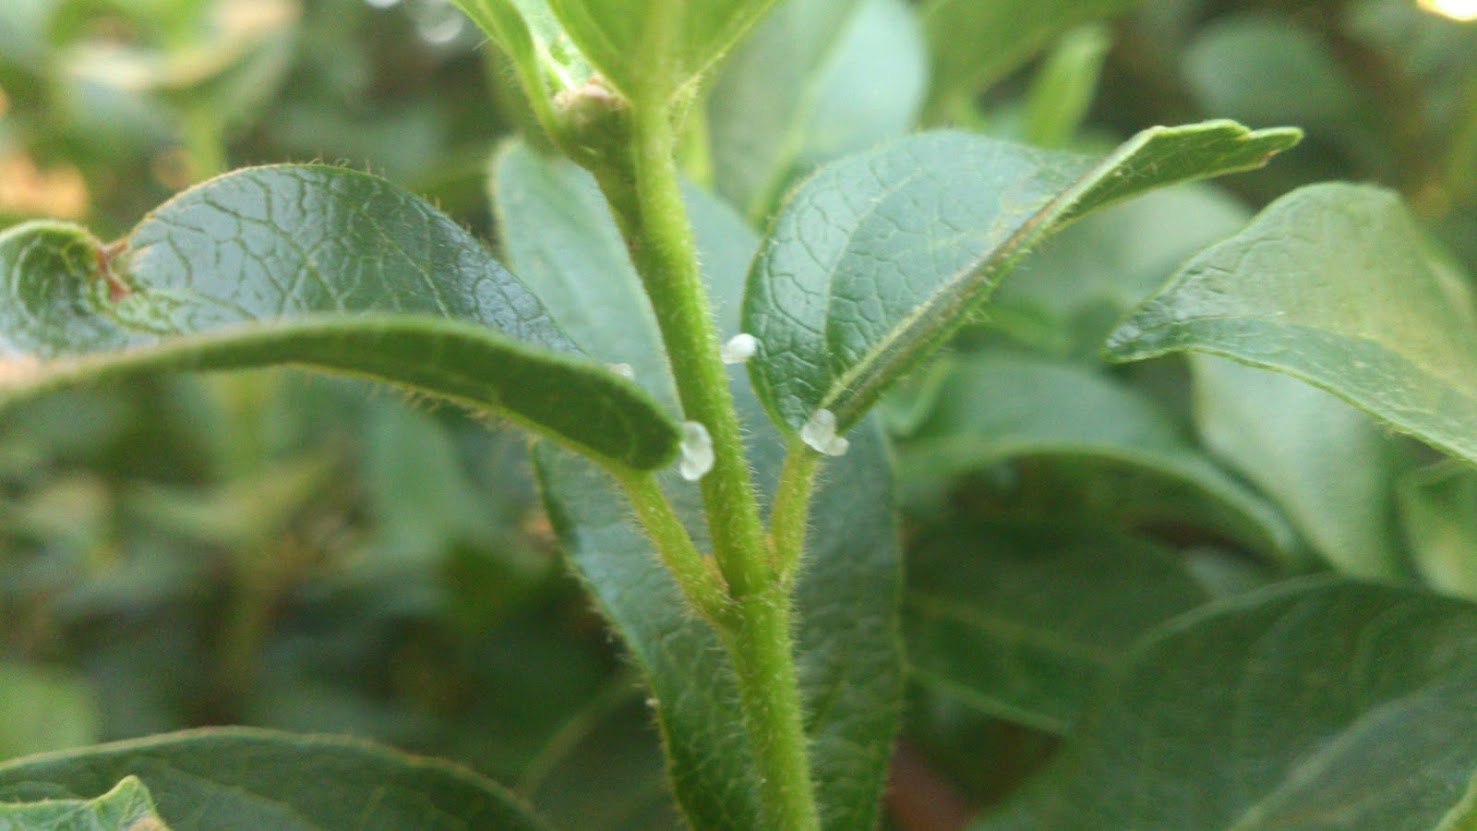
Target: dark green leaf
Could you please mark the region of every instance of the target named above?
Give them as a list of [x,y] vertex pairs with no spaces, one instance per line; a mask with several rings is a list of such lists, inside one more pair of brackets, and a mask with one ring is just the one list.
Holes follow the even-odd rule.
[[137,776],[154,796],[160,815],[174,831],[234,831],[247,828],[287,831],[354,828],[363,831],[465,831],[469,828],[539,831],[547,827],[506,791],[471,772],[451,764],[406,755],[358,741],[232,728],[189,732],[22,760],[0,767],[0,800],[33,800],[102,792],[124,776]]
[[[862,429],[848,454],[823,472],[799,593],[799,651],[816,775],[828,829],[867,828],[873,826],[901,696],[901,660],[897,650],[898,560],[887,463],[877,435]],[[611,480],[575,456],[542,446],[536,456],[552,516],[574,566],[637,658],[651,688],[658,724],[666,741],[677,798],[696,828],[763,828],[751,754],[743,735],[734,682],[715,634],[690,613]],[[581,344],[651,344],[637,349],[660,349],[651,318],[628,313],[596,316],[583,311],[584,297],[636,297],[635,274],[614,240],[613,220],[598,205],[587,173],[515,149],[504,154],[498,166],[497,199],[503,227],[525,231],[509,249],[514,263],[540,285],[546,280],[566,287],[550,300],[551,311]],[[752,232],[712,198],[690,190],[688,200],[722,330],[730,331],[742,278],[755,242]],[[737,388],[762,487],[771,488],[783,448],[749,393]],[[704,535],[697,487],[672,477],[667,489],[700,537]],[[625,287],[595,285],[619,280],[633,283]]]
[[1269,495],[1315,551],[1346,574],[1363,577],[1396,577],[1403,572],[1395,525],[1393,484],[1399,456],[1390,436],[1367,415],[1326,392],[1293,378],[1206,355],[1195,355],[1194,360],[1195,419],[1202,441],[1219,459]]
[[1137,4],[1138,0],[969,0],[933,0],[924,9],[924,20],[934,61],[931,111],[946,115],[948,108],[1004,78],[1052,40],[1080,24],[1122,13]]
[[10,831],[170,831],[157,814],[150,793],[136,777],[130,776],[123,779],[109,791],[91,800],[73,799],[57,799],[18,804],[0,801],[0,827]]
[[[1212,463],[1193,446],[1167,414],[1132,389],[1080,366],[1021,355],[976,354],[958,359],[936,393],[932,411],[899,446],[900,473],[904,480],[925,475],[951,477],[1019,457],[1083,459],[1142,472],[1176,482],[1194,496],[1174,506],[1178,516],[1158,516],[1159,521],[1190,522],[1207,520],[1256,549],[1289,558],[1295,547],[1295,537],[1283,518],[1263,500]],[[1146,508],[1141,500],[1111,512],[1132,513]]]
[[924,359],[954,333],[1023,254],[1062,225],[1093,210],[1164,185],[1256,167],[1298,140],[1297,130],[1250,131],[1231,121],[1145,130],[1101,161],[953,132],[923,134],[830,165],[804,184],[783,210],[749,277],[743,325],[762,345],[749,366],[755,389],[777,425],[797,431],[821,409],[833,411],[843,430],[861,416],[889,384]]
[[720,192],[754,219],[766,218],[788,183],[816,165],[905,133],[912,124],[925,91],[927,67],[921,33],[912,8],[899,0],[783,0],[726,61],[711,93],[708,114],[715,182]]
[[661,467],[675,454],[679,428],[647,396],[605,367],[577,356],[533,294],[491,258],[465,231],[425,202],[373,176],[315,165],[246,169],[183,193],[151,214],[115,251],[73,226],[47,222],[22,225],[0,234],[0,288],[16,301],[0,309],[0,396],[13,401],[61,387],[162,369],[222,369],[290,362],[387,380],[507,416],[587,451],[636,468]]
[[1245,231],[1189,260],[1167,287],[1140,307],[1111,337],[1107,353],[1115,360],[1133,360],[1185,349],[1206,352],[1290,374],[1329,391],[1395,427],[1455,455],[1477,462],[1477,315],[1463,289],[1433,265],[1417,227],[1394,193],[1367,186],[1328,184],[1303,188],[1270,205]]
[[1288,584],[1223,602],[1181,618],[1144,642],[1101,694],[1052,768],[999,815],[978,826],[982,831],[1135,828],[1429,831],[1470,827],[1477,817],[1472,798],[1477,765],[1477,606],[1391,586],[1318,580]]
[[1173,555],[1148,542],[1117,534],[1046,526],[973,524],[940,528],[910,549],[905,621],[910,669],[916,679],[996,716],[1052,732],[1065,732],[1077,719],[1101,675],[1115,666],[1138,638],[1153,627],[1206,601],[1206,593]]
[[1477,470],[1452,460],[1408,473],[1399,483],[1398,495],[1405,534],[1413,559],[1421,574],[1435,589],[1472,599],[1477,598]]

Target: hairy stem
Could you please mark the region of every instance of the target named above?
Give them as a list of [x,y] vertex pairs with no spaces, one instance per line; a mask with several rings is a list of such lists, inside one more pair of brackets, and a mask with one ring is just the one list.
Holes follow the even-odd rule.
[[804,550],[809,508],[816,472],[821,456],[797,438],[791,441],[780,475],[770,516],[772,545],[774,550],[775,567],[780,585],[789,591],[798,572]]
[[[793,650],[788,583],[776,571],[744,453],[739,423],[699,267],[694,239],[681,194],[676,157],[676,137],[669,106],[646,99],[629,111],[630,146],[623,163],[590,165],[610,203],[653,307],[673,371],[685,417],[704,425],[713,440],[714,465],[699,481],[716,561],[729,606],[716,616],[704,612],[705,600],[693,600],[698,610],[715,623],[736,672],[746,731],[755,753],[768,827],[797,831],[818,831],[819,823],[810,771]],[[701,597],[709,591],[688,554],[679,551],[674,572],[689,596]],[[654,504],[661,494],[652,491],[653,514],[640,517],[658,547],[677,532]]]
[[643,527],[646,531],[664,564],[671,573],[687,599],[700,614],[716,626],[726,625],[729,615],[728,593],[722,577],[700,553],[653,475],[646,472],[617,472],[617,477],[621,482]]

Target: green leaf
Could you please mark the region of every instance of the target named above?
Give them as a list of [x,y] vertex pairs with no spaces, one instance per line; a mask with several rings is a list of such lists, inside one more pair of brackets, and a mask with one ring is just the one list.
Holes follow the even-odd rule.
[[174,734],[27,759],[0,766],[0,800],[60,798],[101,791],[125,776],[137,776],[153,795],[160,815],[174,831],[198,831],[252,828],[279,831],[316,831],[324,829],[463,831],[468,828],[495,828],[501,831],[541,831],[547,827],[504,789],[456,765],[404,754],[355,740],[301,736],[241,728],[224,728]]
[[1403,571],[1395,524],[1393,484],[1399,462],[1398,449],[1388,434],[1367,415],[1326,392],[1294,378],[1207,355],[1193,356],[1196,425],[1203,442],[1219,459],[1269,495],[1316,552],[1341,571],[1357,577],[1398,577]]
[[593,77],[594,71],[587,59],[569,40],[546,0],[453,0],[510,59],[533,108],[545,126],[553,125],[552,108],[554,97],[561,91],[577,88]]
[[1293,375],[1331,392],[1397,429],[1470,461],[1477,461],[1477,312],[1447,274],[1433,266],[1418,228],[1395,194],[1374,187],[1328,183],[1303,188],[1273,203],[1240,234],[1192,258],[1166,287],[1137,310],[1113,333],[1106,350],[1112,360],[1135,360],[1181,350],[1208,352]]
[[151,795],[137,777],[127,776],[107,793],[90,800],[72,799],[56,799],[30,803],[14,804],[0,801],[0,826],[10,831],[170,831],[156,812]]
[[911,435],[899,444],[899,473],[904,481],[923,476],[953,477],[1019,457],[1085,460],[1107,467],[1127,469],[1171,481],[1189,493],[1187,498],[1172,505],[1174,516],[1140,515],[1154,508],[1142,500],[1108,507],[1103,513],[1121,521],[1202,522],[1219,528],[1250,547],[1289,558],[1297,545],[1292,530],[1273,508],[1206,458],[1188,440],[1170,416],[1130,388],[1084,367],[1022,355],[985,354],[959,357],[935,394],[933,408]]
[[102,727],[97,696],[85,679],[62,669],[0,661],[0,756],[0,761],[36,753],[66,749],[95,742]]
[[712,90],[707,116],[717,190],[757,221],[766,218],[790,182],[816,165],[906,133],[912,125],[926,88],[926,53],[914,10],[900,0],[783,0],[725,62]]
[[[510,143],[501,150],[493,165],[493,198],[507,259],[537,293],[562,331],[567,333],[587,352],[631,367],[636,381],[677,413],[676,393],[653,313],[618,230],[592,175],[568,161],[541,156],[523,143]],[[755,235],[727,205],[701,189],[687,186],[684,195],[711,288],[710,295],[720,332],[727,336],[738,333],[741,281],[726,278],[746,270],[757,243]]]
[[324,166],[284,166],[242,170],[192,189],[158,208],[115,248],[101,244],[78,227],[56,223],[29,223],[0,233],[0,289],[15,300],[0,311],[0,401],[17,401],[67,386],[160,370],[237,368],[289,362],[385,380],[503,415],[590,453],[636,468],[660,467],[674,456],[680,429],[646,394],[598,363],[577,356],[533,293],[494,261],[464,230],[423,201],[373,176]]
[[672,96],[710,66],[771,6],[774,0],[706,0],[697,3],[686,0],[545,0],[562,24],[569,37],[608,81],[636,102],[655,102]]
[[1467,828],[1477,819],[1473,798],[1477,761],[1477,607],[1413,590],[1373,584],[1319,580],[1287,584],[1219,603],[1169,624],[1135,650],[1131,660],[1101,694],[1054,765],[1001,814],[977,826],[979,831],[1129,828],[1226,829],[1374,829],[1406,831]]
[[761,348],[749,367],[755,390],[777,424],[798,431],[821,408],[832,410],[843,430],[861,416],[887,386],[942,345],[1025,252],[1067,222],[1118,201],[1169,184],[1257,167],[1298,140],[1298,131],[1284,129],[1253,132],[1231,121],[1145,130],[1101,161],[953,132],[923,134],[827,166],[802,186],[782,211],[749,277],[743,327],[759,339]]
[[1062,526],[979,523],[939,528],[909,549],[905,621],[910,669],[913,678],[995,716],[1054,733],[1064,733],[1076,721],[1101,676],[1116,666],[1132,644],[1151,628],[1208,600],[1206,593],[1172,553],[1146,541],[1097,528],[1076,530]]
[[[903,689],[897,618],[899,566],[886,455],[875,431],[867,428],[822,477],[807,547],[807,568],[800,579],[797,636],[817,784],[828,829],[868,828],[874,824]],[[534,455],[552,518],[575,569],[633,653],[647,680],[671,763],[669,773],[679,802],[696,828],[764,828],[750,750],[743,738],[736,688],[721,647],[709,625],[689,613],[675,585],[633,519],[630,507],[608,477],[573,455],[542,445]],[[498,163],[496,187],[499,217],[510,233],[510,258],[542,286],[547,281],[564,287],[550,294],[551,311],[580,343],[659,343],[651,317],[632,315],[633,306],[613,306],[613,315],[589,315],[586,297],[635,298],[635,274],[614,240],[613,219],[597,206],[593,182],[579,169],[513,148]],[[722,331],[732,331],[743,274],[757,240],[742,222],[713,198],[689,190],[687,197]],[[741,382],[736,389],[762,489],[772,489],[784,447]],[[668,476],[667,490],[705,547],[700,499],[696,486]]]
[[[814,773],[825,828],[839,829],[873,827],[901,699],[901,661],[897,646],[898,555],[885,450],[874,428],[858,430],[846,456],[831,463],[814,503],[804,571],[798,588],[797,652]],[[674,583],[631,518],[631,508],[598,469],[572,455],[541,447],[536,459],[555,526],[570,559],[646,675],[671,762],[670,773],[680,802],[696,828],[766,828],[758,801],[752,753],[735,728],[742,723],[734,680],[718,639],[709,626],[688,612]],[[772,431],[764,428],[757,403],[743,395],[744,422],[754,430],[751,458],[766,494],[772,489],[784,445]],[[691,526],[700,521],[701,507],[694,487],[672,480],[668,489]]]
[[1061,147],[1074,137],[1087,113],[1096,92],[1104,60],[1111,45],[1111,32],[1103,24],[1088,24],[1066,33],[1043,61],[1041,66],[1032,79],[1023,114],[1025,136],[1030,144],[1046,147]]
[[934,0],[924,7],[924,21],[933,60],[930,112],[947,114],[947,109],[1003,79],[1058,36],[1082,24],[1119,14],[1138,4],[1138,0],[970,0]]
[[1417,568],[1431,586],[1441,591],[1477,600],[1477,470],[1452,460],[1409,472],[1398,484],[1399,505],[1405,536]]
[[[1240,203],[1209,185],[1192,183],[1163,189],[1091,214],[1046,241],[1021,269],[1004,278],[990,303],[986,321],[1039,348],[1096,362],[1107,335],[1126,313],[1164,284],[1182,262],[1197,251],[1242,229],[1251,215]],[[1023,331],[1007,325],[1011,317],[1042,320],[1044,331]]]

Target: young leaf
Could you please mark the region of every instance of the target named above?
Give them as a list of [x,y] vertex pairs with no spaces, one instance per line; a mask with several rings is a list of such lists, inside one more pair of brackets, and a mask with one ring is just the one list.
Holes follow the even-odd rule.
[[1100,162],[1068,153],[1038,150],[984,137],[950,132],[923,134],[829,165],[803,185],[782,211],[749,277],[743,328],[760,339],[761,351],[749,365],[755,390],[777,424],[797,431],[820,409],[832,410],[843,430],[861,416],[887,386],[942,344],[1026,251],[1066,223],[1099,208],[1171,183],[1253,168],[1298,141],[1298,131],[1286,129],[1253,132],[1231,121],[1144,130]]
[[1411,472],[1398,483],[1399,506],[1406,538],[1415,564],[1430,585],[1438,590],[1470,599],[1477,599],[1477,472],[1467,465],[1450,460]]
[[1059,526],[973,524],[941,528],[909,549],[907,595],[904,613],[910,669],[914,679],[993,715],[1050,732],[1065,733],[1077,719],[1102,675],[1116,666],[1136,640],[1153,627],[1208,600],[1206,593],[1173,554],[1147,541],[1094,528],[1077,530]]
[[756,221],[767,217],[789,183],[816,165],[906,133],[913,124],[926,86],[926,55],[914,9],[901,0],[783,0],[725,62],[715,82],[707,114],[716,189]]
[[1128,828],[1231,829],[1382,829],[1412,831],[1465,828],[1477,820],[1471,794],[1477,770],[1477,607],[1419,591],[1382,585],[1320,580],[1287,584],[1231,599],[1170,623],[1140,646],[1098,698],[1056,763],[1001,814],[982,823],[977,831]]
[[[899,571],[887,461],[878,436],[863,429],[848,455],[831,463],[819,489],[798,593],[798,652],[817,786],[828,828],[868,828],[874,824],[903,689],[897,618]],[[628,502],[598,468],[556,448],[540,447],[535,459],[550,512],[571,561],[645,673],[667,749],[676,797],[695,828],[766,828],[731,671],[712,627],[687,611],[676,586],[633,519]],[[610,316],[589,314],[583,297],[636,297],[636,274],[614,240],[613,219],[599,209],[593,181],[583,170],[515,148],[504,152],[497,167],[496,196],[503,227],[523,229],[508,253],[519,268],[562,289],[549,294],[551,311],[581,344],[659,344],[653,320],[625,304]],[[722,332],[733,332],[743,274],[758,240],[726,206],[696,190],[686,194]],[[772,488],[783,448],[781,440],[765,424],[758,405],[740,381],[736,391],[762,489]],[[668,475],[667,490],[704,547],[702,508],[695,488]],[[626,288],[598,284],[626,280]]]
[[655,102],[668,98],[714,63],[768,8],[774,0],[606,0],[542,0],[554,11],[568,36],[608,81],[634,101]]
[[1208,355],[1195,355],[1191,363],[1194,373],[1195,421],[1203,442],[1222,462],[1269,495],[1318,554],[1350,576],[1395,578],[1404,574],[1395,526],[1393,485],[1398,469],[1398,448],[1387,433],[1364,413],[1324,391],[1296,379]]
[[1258,550],[1291,560],[1296,548],[1296,535],[1276,510],[1201,454],[1168,415],[1130,388],[1077,365],[1019,355],[974,354],[956,360],[936,393],[931,411],[899,446],[899,473],[904,481],[921,476],[952,477],[1014,458],[1024,457],[1084,460],[1103,466],[1139,471],[1172,482],[1188,493],[1172,506],[1177,516],[1142,515],[1154,507],[1141,500],[1109,509],[1122,521],[1205,522]]
[[180,733],[25,759],[0,766],[0,801],[55,799],[100,792],[126,776],[136,776],[153,795],[160,816],[173,831],[238,828],[308,831],[329,828],[350,828],[380,831],[464,831],[468,828],[495,828],[510,831],[546,831],[547,827],[505,789],[453,764],[407,755],[355,740],[300,736],[243,728],[223,728]]
[[452,0],[510,59],[533,109],[546,128],[554,125],[553,100],[559,92],[579,87],[593,76],[594,72],[588,61],[568,39],[546,0]]
[[649,397],[602,365],[577,356],[535,296],[488,255],[464,230],[425,202],[373,176],[326,167],[286,166],[244,170],[206,183],[173,199],[146,218],[118,247],[104,246],[80,228],[56,223],[30,223],[0,233],[0,289],[14,301],[0,308],[0,404],[65,386],[164,369],[221,369],[291,362],[386,380],[502,414],[590,453],[639,469],[662,466],[675,454],[679,428]]
[[137,777],[127,776],[106,793],[92,799],[53,799],[17,804],[0,800],[0,827],[12,831],[171,831],[157,814],[151,795]]
[[1242,233],[1211,248],[1189,261],[1163,290],[1140,307],[1113,334],[1106,348],[1110,359],[1129,361],[1186,349],[1210,353],[1293,375],[1331,392],[1398,429],[1470,461],[1477,461],[1477,315],[1467,297],[1444,282],[1449,276],[1434,266],[1416,225],[1394,194],[1375,187],[1328,183],[1302,188],[1270,205]]
[[930,112],[947,117],[949,107],[1004,78],[1059,35],[1087,22],[1125,12],[1140,0],[990,0],[934,0],[924,7],[924,20],[933,61]]

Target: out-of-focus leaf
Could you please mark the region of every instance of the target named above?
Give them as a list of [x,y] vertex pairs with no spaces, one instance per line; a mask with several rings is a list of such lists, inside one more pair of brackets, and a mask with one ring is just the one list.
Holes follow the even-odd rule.
[[977,825],[979,831],[1128,828],[1225,829],[1387,829],[1391,831],[1431,831],[1466,827],[1477,818],[1470,795],[1477,770],[1477,607],[1415,590],[1352,582],[1317,580],[1293,583],[1241,596],[1184,616],[1145,640],[1099,695],[1054,765],[999,814]]
[[[1151,192],[1131,201],[1094,213],[1048,240],[1002,281],[984,315],[986,320],[1040,349],[1095,360],[1107,335],[1123,316],[1160,286],[1184,260],[1206,246],[1234,234],[1251,218],[1249,212],[1233,199],[1208,185],[1188,184]],[[1010,324],[1020,317],[1045,324],[1027,330]]]
[[1294,378],[1208,355],[1193,355],[1196,425],[1204,444],[1223,462],[1269,495],[1316,552],[1342,572],[1361,577],[1395,577],[1403,572],[1395,525],[1393,484],[1398,465],[1398,448],[1387,433],[1364,413],[1322,390]]
[[1246,230],[1191,259],[1165,288],[1142,305],[1112,334],[1107,353],[1115,360],[1135,360],[1181,350],[1208,352],[1293,375],[1331,392],[1398,429],[1467,460],[1477,461],[1477,315],[1468,296],[1452,290],[1432,265],[1419,230],[1395,194],[1369,186],[1330,184],[1305,187],[1273,203]]
[[0,664],[0,761],[36,753],[68,749],[93,743],[98,739],[101,722],[96,694],[84,679],[61,669],[9,662]]
[[669,789],[662,757],[660,739],[652,725],[649,712],[640,702],[640,691],[626,682],[597,698],[589,707],[574,714],[530,767],[527,777],[519,783],[519,789],[550,821],[560,827],[585,831],[676,831],[689,827],[680,820]]
[[1405,537],[1417,568],[1431,586],[1441,591],[1477,600],[1477,470],[1452,460],[1409,472],[1399,481],[1397,490]]
[[1089,531],[1052,526],[964,524],[939,528],[910,549],[905,619],[910,669],[915,679],[993,715],[1054,733],[1064,733],[1077,719],[1102,675],[1116,666],[1134,642],[1153,627],[1206,601],[1207,594],[1173,554],[1145,541],[1096,529]]
[[1100,161],[951,131],[919,135],[828,165],[804,184],[784,208],[754,264],[745,296],[744,329],[758,338],[761,348],[748,365],[756,393],[781,429],[797,432],[822,409],[833,411],[842,430],[863,415],[887,386],[922,361],[954,333],[1024,253],[1066,223],[1102,207],[1169,184],[1258,167],[1299,139],[1297,130],[1251,131],[1231,121],[1145,130]]
[[[981,353],[958,358],[934,395],[933,409],[899,445],[899,472],[904,481],[923,476],[953,477],[1019,457],[1081,459],[1137,471],[1176,482],[1199,497],[1175,506],[1178,516],[1158,518],[1182,522],[1209,521],[1251,547],[1287,558],[1296,546],[1292,531],[1273,508],[1202,455],[1167,414],[1130,388],[1080,366],[1020,355]],[[1145,509],[1142,503],[1124,507],[1128,513]]]
[[1138,0],[971,0],[933,0],[924,7],[924,21],[934,61],[930,111],[947,118],[948,108],[1004,78],[1058,36],[1086,22],[1117,15],[1137,5]]
[[1186,82],[1203,110],[1252,123],[1278,123],[1283,119],[1294,119],[1300,124],[1319,128],[1348,127],[1359,103],[1354,87],[1318,37],[1282,15],[1249,13],[1219,18],[1201,29],[1187,46],[1183,58]]
[[680,428],[642,391],[599,364],[569,354],[573,347],[525,286],[499,265],[461,227],[423,201],[373,176],[314,165],[241,170],[190,190],[156,210],[118,246],[105,246],[77,226],[33,222],[0,233],[0,286],[17,301],[0,309],[0,394],[12,401],[54,389],[158,370],[236,368],[290,362],[387,380],[508,416],[585,450],[636,468],[661,467],[675,454]]
[[221,831],[244,828],[309,831],[326,828],[353,828],[365,831],[400,831],[411,827],[428,831],[464,831],[468,828],[495,828],[510,831],[539,831],[548,828],[512,795],[489,781],[455,765],[407,755],[356,741],[233,728],[189,732],[27,759],[0,766],[0,801],[51,799],[101,792],[126,775],[138,777],[153,795],[159,814],[174,831]]
[[1082,26],[1067,33],[1049,54],[1033,78],[1026,102],[1024,117],[1024,133],[1029,143],[1039,146],[1056,147],[1065,145],[1076,133],[1092,102],[1104,59],[1111,44],[1110,30],[1100,24]]
[[913,8],[899,0],[783,0],[725,62],[712,91],[707,116],[717,190],[756,220],[766,217],[788,183],[816,165],[905,133],[913,122],[926,88],[926,53]]
[[0,801],[0,826],[10,831],[170,831],[157,814],[150,793],[136,777],[128,776],[106,793],[90,800],[62,799],[17,804]]

